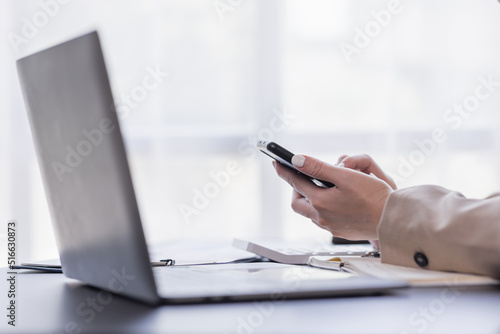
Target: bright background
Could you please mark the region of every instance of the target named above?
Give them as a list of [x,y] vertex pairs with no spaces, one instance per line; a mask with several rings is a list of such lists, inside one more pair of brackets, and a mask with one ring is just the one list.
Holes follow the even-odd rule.
[[[252,146],[258,136],[271,137],[298,153],[307,153],[334,163],[340,154],[368,153],[397,178],[399,187],[430,183],[458,190],[471,197],[484,197],[500,188],[500,87],[454,130],[443,118],[447,110],[472,95],[479,84],[479,77],[500,79],[500,4],[494,0],[401,0],[401,11],[348,62],[340,47],[343,42],[353,45],[357,29],[373,26],[373,13],[388,9],[389,1],[199,0],[138,1],[126,0],[74,0],[58,5],[55,15],[44,22],[41,10],[57,0],[9,0],[0,2],[0,185],[0,254],[5,257],[5,234],[8,219],[16,219],[20,227],[19,242],[20,260],[56,258],[57,252],[31,135],[15,68],[15,59],[95,29],[99,31],[116,100],[123,101],[123,94],[131,94],[151,68],[168,72],[169,76],[121,119],[146,235],[151,244],[182,238],[189,240],[259,236],[328,238],[328,234],[293,212],[289,206],[291,190],[274,173],[269,159],[255,152]],[[210,198],[205,207],[187,219],[181,215],[180,208],[192,205],[196,190],[203,191],[212,181],[210,174],[224,171],[229,161],[236,161],[242,170]],[[405,176],[398,172],[402,159],[419,156],[417,142],[428,139],[435,128],[442,128],[448,137]],[[38,18],[43,26],[22,44],[16,47],[8,40],[15,34],[22,35],[23,25]],[[285,124],[273,118],[282,113],[292,114]]]

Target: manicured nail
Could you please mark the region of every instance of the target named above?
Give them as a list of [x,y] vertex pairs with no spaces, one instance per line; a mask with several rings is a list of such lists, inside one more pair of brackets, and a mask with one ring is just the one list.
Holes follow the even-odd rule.
[[337,166],[337,167],[341,167],[341,168],[345,167],[345,166],[344,162],[340,162]]
[[293,165],[297,167],[303,167],[305,161],[305,157],[301,155],[294,155],[291,160]]

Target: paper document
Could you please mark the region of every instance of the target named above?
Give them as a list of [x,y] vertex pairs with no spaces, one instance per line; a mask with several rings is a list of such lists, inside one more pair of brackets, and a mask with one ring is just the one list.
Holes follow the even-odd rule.
[[354,273],[388,279],[397,279],[406,281],[413,286],[440,286],[448,284],[461,285],[495,285],[500,283],[498,280],[486,276],[421,269],[382,263],[380,258],[356,257],[347,257],[313,256],[309,260],[308,265],[315,267],[336,270],[343,270]]

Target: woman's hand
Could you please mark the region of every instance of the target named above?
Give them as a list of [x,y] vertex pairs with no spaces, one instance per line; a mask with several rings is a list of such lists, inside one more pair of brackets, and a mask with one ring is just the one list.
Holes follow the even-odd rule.
[[350,156],[345,155],[341,156],[338,160],[337,167],[344,167],[357,170],[369,175],[372,174],[389,184],[394,191],[398,188],[392,178],[384,172],[372,158],[369,155],[364,154],[360,155],[356,155]]
[[[349,168],[357,170],[369,175],[372,174],[379,178],[383,180],[390,185],[393,190],[396,190],[397,188],[396,184],[390,176],[386,174],[370,156],[365,154],[351,156],[343,155],[338,159],[337,166]],[[373,247],[377,250],[379,249],[379,240],[369,240]]]
[[[326,229],[336,236],[352,240],[369,239],[378,239],[377,229],[383,209],[389,195],[394,190],[388,183],[376,177],[366,174],[367,170],[376,175],[385,175],[377,165],[371,159],[352,159],[348,164],[356,165],[360,171],[347,168],[333,166],[311,157],[295,155],[292,160],[293,164],[302,172],[312,177],[335,183],[335,187],[327,189],[318,187],[308,179],[288,168],[276,162],[272,162],[278,174],[293,187],[292,206],[294,211],[310,219],[320,227]],[[395,186],[391,179],[387,177],[390,182]]]

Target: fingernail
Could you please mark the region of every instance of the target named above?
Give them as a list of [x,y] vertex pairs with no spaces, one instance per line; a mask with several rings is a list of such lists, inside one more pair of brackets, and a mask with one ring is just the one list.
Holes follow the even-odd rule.
[[337,166],[337,167],[341,167],[341,168],[345,167],[345,166],[344,162],[340,162]]
[[275,169],[276,169],[276,161],[272,161],[272,164]]
[[297,167],[303,167],[305,161],[305,157],[301,155],[294,155],[291,160],[293,165]]

